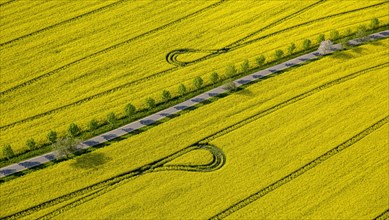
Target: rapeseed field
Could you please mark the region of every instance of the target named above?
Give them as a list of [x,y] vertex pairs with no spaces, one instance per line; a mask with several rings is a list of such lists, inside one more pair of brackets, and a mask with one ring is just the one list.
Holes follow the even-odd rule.
[[[292,42],[297,45],[297,50],[301,50],[303,41],[308,38],[317,47],[316,37],[324,33],[328,39],[332,30],[338,30],[342,36],[349,30],[355,31],[360,24],[368,25],[372,17],[379,18],[381,25],[387,25],[389,21],[387,10],[389,3],[385,1],[193,1],[121,1],[110,1],[63,2],[57,1],[17,1],[0,3],[2,35],[0,41],[1,67],[0,92],[1,111],[0,122],[0,144],[10,144],[16,153],[26,150],[25,141],[29,138],[33,138],[39,143],[46,142],[46,136],[49,130],[58,131],[60,136],[65,135],[68,124],[75,122],[85,130],[92,119],[103,121],[109,112],[113,112],[122,117],[125,104],[132,103],[139,109],[144,108],[144,101],[148,96],[160,101],[161,90],[169,90],[173,96],[178,95],[177,86],[182,83],[192,90],[192,79],[199,75],[209,84],[209,74],[215,71],[222,75],[229,64],[235,64],[238,68],[245,58],[249,60],[251,67],[256,67],[255,60],[259,55],[264,55],[270,62],[273,58],[274,49],[282,49],[286,53],[288,47]],[[190,48],[192,52],[180,55],[172,63],[165,59],[171,51]],[[229,52],[219,52],[226,48]],[[188,64],[181,67],[180,62]]]
[[[258,82],[228,96],[172,119],[144,132],[88,153],[1,184],[1,217],[50,218],[115,218],[216,219],[228,217],[232,219],[243,218],[316,218],[373,219],[385,211],[388,203],[387,159],[389,111],[387,107],[389,103],[388,84],[389,79],[387,63],[389,40],[385,39],[337,53]],[[212,162],[219,159],[219,169],[211,170]]]

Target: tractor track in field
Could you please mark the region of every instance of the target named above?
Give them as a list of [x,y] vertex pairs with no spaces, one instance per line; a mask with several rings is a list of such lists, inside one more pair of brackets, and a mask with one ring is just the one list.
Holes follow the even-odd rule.
[[[235,45],[235,43],[229,44],[236,46],[230,48],[226,47],[218,50],[208,50],[186,49],[179,49],[168,53],[167,58],[168,62],[179,62],[176,66],[153,74],[149,76],[132,81],[107,90],[62,106],[49,110],[45,112],[28,117],[5,125],[0,126],[0,130],[4,131],[16,125],[35,120],[64,110],[73,107],[90,101],[97,98],[103,97],[107,95],[138,84],[144,82],[157,78],[177,70],[183,66],[192,65],[197,63],[217,56],[224,53],[243,47],[274,35],[282,33],[304,25],[319,21],[337,16],[343,15],[347,13],[358,11],[372,7],[376,7],[389,2],[383,2],[377,4],[337,14],[324,17],[310,21],[272,33],[244,43],[240,45]],[[214,51],[208,55],[193,61],[187,62],[182,62],[176,60],[178,55],[190,52],[194,53],[199,52],[209,52]],[[318,2],[303,9],[305,13],[305,11],[322,2]],[[281,23],[282,19],[275,22],[277,24]],[[254,33],[259,33],[257,31],[250,34],[250,37]],[[289,19],[292,17],[288,16],[286,17]],[[301,12],[295,12],[299,14]],[[240,40],[236,41],[236,42],[240,42]],[[260,28],[263,30],[265,28]],[[1,92],[0,95],[1,98]]]
[[129,39],[108,47],[102,50],[93,53],[84,57],[71,62],[60,67],[45,73],[34,78],[0,92],[0,97],[8,94],[24,87],[30,85],[50,76],[61,71],[80,63],[118,48],[124,45],[126,45],[134,41],[150,35],[174,25],[209,10],[214,8],[229,0],[222,0],[218,2],[203,8],[166,24],[153,29],[136,36]]
[[11,0],[7,2],[5,2],[0,4],[0,7],[2,7],[9,4],[14,2],[18,0]]
[[[78,206],[107,192],[117,187],[117,184],[122,183],[126,180],[130,180],[137,177],[148,173],[164,171],[179,171],[202,172],[211,172],[220,169],[225,163],[226,157],[223,151],[215,146],[207,144],[206,145],[194,144],[165,157],[138,168],[118,175],[83,188],[32,207],[8,216],[2,217],[4,219],[14,219],[23,217],[39,211],[81,196],[81,198],[63,206],[47,214],[40,218],[51,218],[71,208]],[[201,149],[208,150],[213,155],[213,159],[209,164],[199,165],[165,165],[168,163],[192,151]]]
[[264,196],[280,187],[298,177],[317,166],[351,146],[375,131],[381,127],[389,122],[389,115],[388,115],[364,130],[332,149],[330,150],[303,166],[286,176],[271,184],[263,188],[255,193],[236,203],[214,216],[210,218],[211,220],[222,219],[241,209]]
[[2,47],[16,42],[39,34],[50,30],[60,26],[74,22],[88,16],[116,7],[125,2],[129,1],[131,0],[119,0],[119,1],[96,9],[85,13],[66,20],[60,22],[43,28],[21,36],[5,42],[1,43],[0,42],[0,47]]
[[378,216],[373,219],[374,220],[385,220],[389,219],[389,209],[386,210],[382,213],[378,215]]
[[261,111],[241,121],[223,129],[204,139],[198,142],[201,144],[204,143],[208,143],[217,138],[220,137],[248,124],[257,120],[278,110],[288,106],[313,95],[323,90],[330,88],[334,86],[348,81],[380,68],[387,67],[389,64],[385,63],[380,65],[379,65],[362,70],[353,73],[342,77],[323,84],[317,87],[306,92],[300,94],[278,104]]
[[[213,58],[221,54],[233,51],[237,49],[241,48],[256,42],[295,29],[307,25],[321,21],[337,17],[367,9],[377,7],[385,4],[389,4],[387,1],[372,5],[335,14],[323,17],[302,23],[259,37],[251,40],[246,40],[260,33],[267,29],[271,28],[288,20],[299,14],[300,14],[324,2],[319,2],[309,6],[297,12],[296,13],[281,19],[258,30],[220,49],[206,50],[197,49],[191,48],[186,48],[176,49],[169,52],[166,56],[166,61],[170,64],[181,67],[193,64]],[[203,53],[208,52],[209,54],[197,59],[190,61],[180,61],[176,59],[180,56],[178,55],[193,53]]]
[[[323,3],[328,0],[321,0],[319,1],[314,3],[280,19],[257,30],[236,41],[221,49],[208,50],[194,49],[183,48],[181,49],[177,49],[170,52],[166,55],[166,61],[170,64],[178,66],[185,66],[192,63],[193,62],[181,62],[177,60],[177,57],[182,54],[193,53],[209,53],[216,56],[227,52],[232,49],[234,45],[246,40],[246,39],[263,31],[276,26],[309,10],[310,9],[315,7]],[[213,56],[212,56],[208,58],[215,57]]]
[[[247,124],[285,107],[319,92],[323,90],[355,78],[375,69],[389,65],[389,64],[384,64],[362,70],[323,84],[317,87],[271,107],[223,129],[202,139],[194,144],[168,156],[131,171],[123,173],[111,178],[81,189],[73,192],[48,201],[2,218],[9,219],[13,219],[23,217],[32,214],[32,213],[61,203],[77,197],[82,196],[81,198],[57,209],[42,217],[51,218],[63,212],[93,199],[117,187],[117,184],[126,180],[130,180],[143,174],[160,171],[179,170],[183,171],[204,172],[210,172],[221,168],[225,164],[226,157],[222,150],[208,143],[215,139],[242,127]],[[167,163],[189,152],[198,149],[205,149],[210,151],[213,155],[213,160],[210,164],[202,165],[164,165]]]

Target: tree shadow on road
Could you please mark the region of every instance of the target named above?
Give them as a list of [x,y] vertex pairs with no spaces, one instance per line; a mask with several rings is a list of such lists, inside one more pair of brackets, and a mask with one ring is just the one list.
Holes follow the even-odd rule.
[[97,153],[91,152],[93,153],[89,153],[76,158],[75,159],[74,163],[71,164],[71,167],[72,166],[79,169],[98,169],[98,167],[106,163],[112,159],[110,158],[105,156],[105,155],[101,153]]

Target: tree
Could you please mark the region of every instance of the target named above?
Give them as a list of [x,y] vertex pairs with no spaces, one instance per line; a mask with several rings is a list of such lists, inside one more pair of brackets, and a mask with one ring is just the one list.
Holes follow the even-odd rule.
[[372,20],[371,18],[370,27],[371,29],[375,29],[379,27],[379,24],[380,22],[378,18],[373,18]]
[[323,41],[325,40],[325,35],[324,34],[320,34],[317,38],[317,43],[319,44]]
[[187,90],[184,84],[180,84],[178,88],[178,91],[181,96],[184,96],[186,94]]
[[8,159],[8,160],[14,156],[14,153],[10,144],[5,144],[2,149],[3,156]]
[[284,54],[284,52],[282,50],[278,49],[275,51],[274,58],[275,56],[275,60],[279,60]]
[[305,50],[309,49],[311,45],[311,41],[309,39],[305,39],[303,42],[303,46],[304,50]]
[[332,45],[333,45],[331,41],[329,40],[325,40],[327,41],[322,41],[318,49],[318,51],[321,55],[325,55],[331,52],[332,50]]
[[367,29],[365,25],[359,25],[357,29],[356,36],[356,37],[361,39],[362,41],[367,40]]
[[107,115],[107,122],[113,127],[116,125],[117,121],[117,115],[116,117],[115,113],[111,112]]
[[81,130],[75,123],[71,123],[68,128],[68,134],[73,137],[75,137],[79,135],[81,131]]
[[213,85],[217,83],[219,79],[219,76],[217,72],[213,72],[212,74],[211,72],[210,79],[210,80]]
[[236,70],[235,65],[231,64],[226,68],[226,72],[225,72],[227,77],[230,78],[231,78],[237,74],[237,68]]
[[262,66],[265,62],[266,58],[262,55],[260,56],[257,58],[256,57],[256,61],[258,65],[258,66]]
[[250,67],[249,64],[249,62],[246,58],[242,64],[241,63],[241,68],[243,73],[247,73]]
[[338,39],[339,39],[340,36],[338,31],[336,30],[332,30],[330,33],[330,40],[334,41]]
[[59,159],[65,157],[67,157],[76,151],[77,151],[77,146],[80,142],[80,140],[76,139],[73,137],[67,137],[59,139],[56,143],[55,142],[52,146],[52,147],[55,152],[56,158]]
[[130,103],[126,105],[124,111],[125,109],[125,115],[130,118],[134,115],[136,111],[136,107]]
[[227,82],[227,83],[223,85],[223,87],[225,90],[234,91],[237,89],[237,88],[234,82],[232,81],[231,81]]
[[293,54],[294,50],[296,49],[296,45],[294,43],[290,43],[292,44],[288,47],[288,51],[289,55]]
[[26,140],[26,146],[31,150],[33,150],[37,148],[35,140],[33,138],[29,138],[31,139]]
[[98,123],[96,119],[92,119],[88,124],[88,127],[89,131],[94,133],[94,132],[97,128],[98,127]]
[[193,85],[194,85],[196,89],[200,89],[202,87],[203,83],[203,79],[199,76],[198,76],[196,77],[195,77],[193,81]]
[[145,102],[149,110],[150,109],[155,108],[156,107],[156,103],[154,99],[149,97],[149,98],[146,99]]
[[345,36],[350,37],[352,35],[352,31],[351,28],[347,28],[345,32]]
[[50,143],[55,143],[57,139],[57,133],[54,131],[52,130],[48,133],[47,138],[48,139]]
[[169,91],[165,90],[163,90],[161,96],[163,101],[165,101],[165,102],[169,100],[170,98],[171,100],[171,95]]

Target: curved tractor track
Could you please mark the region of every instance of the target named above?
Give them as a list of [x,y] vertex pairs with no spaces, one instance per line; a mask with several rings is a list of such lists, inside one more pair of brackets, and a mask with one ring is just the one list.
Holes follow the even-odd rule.
[[[148,173],[167,171],[178,171],[201,172],[211,172],[220,169],[226,163],[226,157],[223,151],[219,148],[213,145],[207,144],[194,144],[170,155],[145,165],[134,170],[129,171],[91,185],[78,190],[45,202],[2,218],[5,219],[15,219],[27,216],[33,213],[53,206],[78,197],[81,197],[70,203],[60,207],[40,218],[51,218],[65,211],[75,207],[100,196],[135,178]],[[210,163],[201,165],[168,165],[166,164],[186,154],[195,150],[201,150],[208,150],[213,155],[213,159]]]
[[[182,67],[204,61],[217,56],[251,44],[263,39],[291,30],[298,27],[319,21],[354,12],[366,9],[368,8],[380,6],[384,4],[388,4],[389,2],[382,2],[377,4],[365,7],[320,18],[300,24],[278,31],[269,34],[252,40],[243,42],[243,40],[271,27],[275,27],[273,25],[282,23],[285,19],[289,19],[293,17],[292,15],[286,17],[277,21],[238,40],[230,44],[223,48],[210,50],[188,49],[190,48],[173,50],[166,55],[166,61],[175,66],[169,69],[164,70],[143,78],[123,84],[113,88],[73,102],[23,119],[1,126],[0,125],[0,130],[6,130],[16,125],[35,120],[67,109],[90,101],[129,87],[137,84],[157,78],[177,70]],[[191,53],[203,53],[206,52],[211,53],[196,60],[186,62],[176,60],[179,55]],[[324,2],[320,1],[305,8],[293,14],[295,16]],[[60,71],[58,68],[53,71]],[[5,95],[0,92],[0,96]],[[221,4],[223,1],[215,4]],[[215,7],[218,5],[213,5],[211,6]],[[21,87],[27,86],[25,85]]]
[[[176,49],[169,52],[166,56],[166,61],[170,64],[180,67],[183,67],[188,65],[193,64],[210,59],[225,53],[233,51],[269,37],[274,36],[299,27],[321,21],[337,17],[356,12],[363,10],[380,6],[389,3],[389,2],[383,2],[368,6],[327,16],[312,20],[268,34],[248,41],[249,38],[277,25],[283,23],[288,20],[321,4],[326,1],[320,1],[313,4],[281,19],[258,30],[220,49],[210,50],[192,49],[194,48]],[[208,53],[208,54],[204,56],[194,60],[188,61],[180,61],[176,58],[183,54],[198,53]]]
[[148,36],[172,26],[190,18],[219,6],[228,0],[222,0],[218,2],[203,8],[199,10],[187,15],[173,21],[164,25],[158,27],[126,40],[91,54],[76,60],[50,71],[12,87],[0,92],[0,97],[37,82],[54,74],[58,73],[63,70],[67,69],[82,62],[98,56],[128,44],[132,42]]
[[[119,183],[124,183],[141,175],[153,172],[166,171],[172,171],[177,170],[181,171],[204,172],[211,172],[219,169],[226,163],[226,157],[223,151],[217,147],[208,143],[213,140],[242,127],[269,114],[317,93],[321,91],[350,80],[381,67],[387,66],[387,64],[383,64],[378,66],[359,71],[329,82],[294,97],[255,114],[245,119],[230,126],[220,130],[202,139],[196,143],[168,156],[133,170],[123,173],[111,178],[70,193],[16,213],[5,217],[7,219],[14,219],[26,216],[36,212],[78,197],[82,197],[69,204],[63,206],[44,216],[46,218],[53,217],[67,210],[82,204],[110,191],[119,185]],[[177,158],[192,151],[200,149],[207,150],[213,155],[213,160],[211,163],[203,165],[174,165],[166,164]]]

